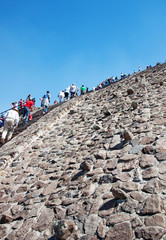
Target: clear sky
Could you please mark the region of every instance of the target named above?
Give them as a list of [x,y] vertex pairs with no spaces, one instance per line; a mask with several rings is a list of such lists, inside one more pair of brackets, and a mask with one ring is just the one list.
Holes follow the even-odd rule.
[[165,62],[166,58],[166,33],[165,29],[166,23],[166,0],[77,0],[0,0],[0,105],[0,112],[11,107],[11,102],[17,101],[21,98],[25,99],[29,93],[37,99],[36,106],[40,106],[39,98],[43,96],[48,89],[51,94],[51,104],[56,99],[59,91],[74,83],[79,87],[83,84],[91,89],[94,86],[113,75],[119,77],[121,72],[126,73],[132,73],[140,66],[142,70],[149,64],[154,65],[158,62]]

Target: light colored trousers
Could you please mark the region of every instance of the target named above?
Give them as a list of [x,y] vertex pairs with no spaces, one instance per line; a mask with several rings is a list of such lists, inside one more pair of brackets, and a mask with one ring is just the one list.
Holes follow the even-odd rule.
[[8,133],[7,141],[8,139],[9,141],[12,137],[12,135],[14,131],[14,127],[15,123],[14,119],[10,118],[6,118],[4,122],[4,126],[2,134],[2,138],[5,139]]

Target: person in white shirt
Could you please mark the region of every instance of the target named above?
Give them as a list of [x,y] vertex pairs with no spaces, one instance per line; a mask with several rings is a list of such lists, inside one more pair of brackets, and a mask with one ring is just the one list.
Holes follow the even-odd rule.
[[[7,137],[7,141],[9,141],[12,137],[14,130],[14,128],[18,126],[19,121],[19,117],[18,110],[15,108],[13,108],[7,112],[3,117],[4,117],[4,126],[1,139],[1,143],[3,144],[5,143],[6,135]],[[8,137],[7,135],[8,133]]]

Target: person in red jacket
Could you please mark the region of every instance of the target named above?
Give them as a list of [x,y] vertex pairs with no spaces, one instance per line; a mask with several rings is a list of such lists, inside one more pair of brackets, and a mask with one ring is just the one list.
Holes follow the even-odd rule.
[[30,112],[31,110],[32,112],[32,108],[34,104],[35,100],[36,99],[32,99],[32,100],[27,101],[25,105],[24,106],[22,119],[24,119],[25,118],[24,124],[25,122],[25,125],[28,121],[29,116]]

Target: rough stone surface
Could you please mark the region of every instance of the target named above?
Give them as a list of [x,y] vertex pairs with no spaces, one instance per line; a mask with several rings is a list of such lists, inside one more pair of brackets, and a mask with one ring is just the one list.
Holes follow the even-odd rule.
[[[120,239],[125,240],[142,239],[166,240],[165,228],[166,206],[166,62],[130,76],[103,89],[74,98],[69,101],[57,105],[49,106],[48,114],[42,115],[43,108],[35,108],[32,120],[24,127],[21,122],[14,132],[13,139],[0,147],[0,239],[5,240],[30,240],[58,240],[62,239],[69,240]],[[51,231],[54,225],[55,234]]]

